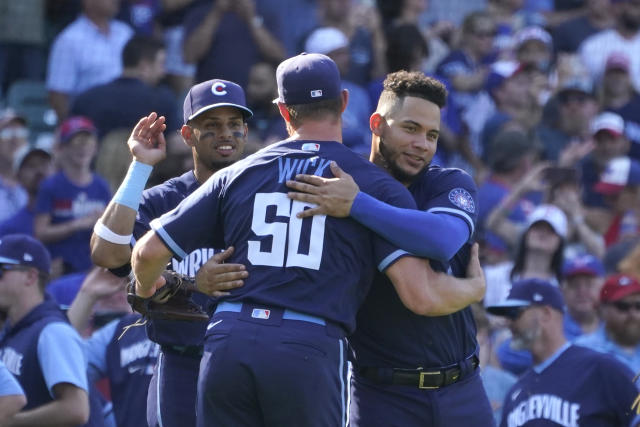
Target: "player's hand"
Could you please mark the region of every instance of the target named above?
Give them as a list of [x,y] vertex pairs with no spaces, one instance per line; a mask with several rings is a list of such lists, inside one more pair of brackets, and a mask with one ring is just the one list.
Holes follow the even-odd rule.
[[342,170],[333,160],[330,165],[331,170],[335,178],[324,178],[319,176],[302,174],[297,175],[295,181],[291,180],[287,181],[286,185],[297,192],[288,192],[288,197],[294,200],[315,204],[318,206],[301,211],[297,215],[298,218],[304,218],[319,214],[323,214],[338,217],[348,217],[354,200],[359,191],[359,187],[350,175]]
[[467,277],[470,281],[472,285],[477,292],[477,302],[481,301],[484,297],[486,289],[486,282],[484,274],[479,258],[479,243],[474,243],[471,248],[469,262],[467,268]]
[[135,294],[143,298],[150,298],[156,291],[158,289],[165,285],[166,281],[164,277],[161,274],[155,281],[154,283],[150,285],[142,283],[136,279],[135,290]]
[[163,132],[166,130],[165,116],[158,116],[154,111],[148,116],[141,118],[134,128],[127,142],[131,153],[134,159],[140,162],[153,166],[163,160],[166,156],[166,143]]
[[199,291],[213,297],[219,297],[229,295],[229,290],[243,286],[244,282],[243,280],[249,276],[245,266],[241,264],[224,264],[224,261],[233,254],[234,248],[230,247],[224,251],[216,254],[208,260],[205,264],[201,266],[196,275],[196,285]]

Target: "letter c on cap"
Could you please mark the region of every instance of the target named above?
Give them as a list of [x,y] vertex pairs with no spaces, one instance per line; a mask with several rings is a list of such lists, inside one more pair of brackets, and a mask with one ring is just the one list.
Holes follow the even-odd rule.
[[227,91],[225,90],[226,86],[224,83],[220,82],[216,82],[212,85],[211,89],[212,93],[217,96],[223,96],[227,94]]

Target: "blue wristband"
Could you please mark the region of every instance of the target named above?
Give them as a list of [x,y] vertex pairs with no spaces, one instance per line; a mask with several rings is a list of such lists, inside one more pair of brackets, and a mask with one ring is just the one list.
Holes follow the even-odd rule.
[[133,160],[124,179],[113,198],[114,202],[131,208],[137,212],[141,200],[142,194],[153,168],[151,165],[146,164]]

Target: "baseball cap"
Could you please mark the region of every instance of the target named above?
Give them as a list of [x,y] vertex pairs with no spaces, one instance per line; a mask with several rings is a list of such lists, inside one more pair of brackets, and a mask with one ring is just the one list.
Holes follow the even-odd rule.
[[349,44],[348,39],[344,33],[338,29],[333,27],[322,27],[315,30],[310,34],[305,43],[305,51],[311,53],[328,54],[336,50],[347,47]]
[[9,234],[0,238],[0,264],[7,264],[28,266],[33,267],[46,274],[50,274],[50,262],[51,260],[49,252],[41,242],[30,236],[25,234]]
[[278,91],[278,98],[273,102],[280,102],[290,105],[307,104],[340,97],[341,91],[341,81],[339,72],[335,62],[325,55],[316,53],[304,53],[287,59],[280,63],[276,71],[276,76]]
[[605,273],[603,264],[598,258],[590,254],[581,254],[565,261],[562,272],[564,278],[566,278],[581,274],[592,276],[603,277]]
[[490,94],[495,89],[501,86],[505,80],[513,77],[525,68],[524,65],[516,61],[507,60],[495,61],[491,66],[490,72],[487,77],[486,84],[485,83],[486,89]]
[[45,157],[51,160],[52,156],[50,152],[41,148],[35,147],[23,151],[18,155],[16,157],[14,163],[14,171],[16,172],[20,170],[27,161],[33,157],[38,156]]
[[585,94],[589,96],[593,96],[593,83],[588,77],[584,76],[575,76],[565,80],[560,84],[558,92],[558,97],[560,101],[564,100],[569,92],[579,92]]
[[611,112],[603,112],[594,118],[591,123],[591,131],[593,135],[594,135],[601,131],[605,130],[617,136],[623,135],[625,124],[623,118],[619,115],[615,113]]
[[606,279],[600,293],[600,302],[613,302],[621,299],[631,294],[640,293],[640,282],[635,277],[625,274],[615,274]]
[[564,311],[564,301],[561,293],[558,287],[546,280],[537,278],[531,278],[514,282],[507,298],[503,301],[487,307],[488,312],[495,315],[509,317],[515,317],[520,309],[536,305],[542,306],[547,305],[559,311]]
[[0,112],[0,130],[12,122],[16,121],[20,122],[24,125],[28,124],[27,123],[26,118],[11,108],[6,108]]
[[614,70],[621,70],[629,73],[630,67],[630,59],[625,53],[621,52],[612,52],[608,57],[605,66],[605,71]]
[[527,218],[527,230],[534,224],[540,222],[546,222],[551,226],[555,233],[562,237],[563,239],[567,237],[567,232],[568,228],[566,215],[564,213],[561,209],[554,205],[548,204],[543,204],[536,207]]
[[549,47],[551,47],[552,43],[552,38],[550,34],[541,27],[537,26],[528,26],[518,31],[514,36],[514,44],[517,50],[525,43],[532,40],[540,41]]
[[61,124],[58,130],[58,135],[60,143],[67,143],[76,135],[81,132],[86,132],[97,136],[97,130],[94,124],[89,118],[81,116],[75,116],[67,119]]
[[640,163],[625,156],[615,158],[610,160],[600,177],[600,181],[594,186],[595,191],[605,194],[614,194],[620,192],[626,185],[635,185],[640,184]]
[[202,113],[209,110],[219,107],[234,107],[240,109],[246,118],[252,117],[253,113],[246,105],[246,100],[244,91],[241,86],[233,82],[219,79],[213,79],[195,85],[190,89],[185,98],[183,107],[184,123],[186,123]]

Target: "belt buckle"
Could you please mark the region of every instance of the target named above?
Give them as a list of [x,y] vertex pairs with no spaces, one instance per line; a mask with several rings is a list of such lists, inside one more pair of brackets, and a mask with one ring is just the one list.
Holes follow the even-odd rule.
[[423,371],[419,372],[419,389],[437,389],[441,387],[439,386],[425,386],[424,383],[425,379],[427,375],[440,375],[442,371]]

